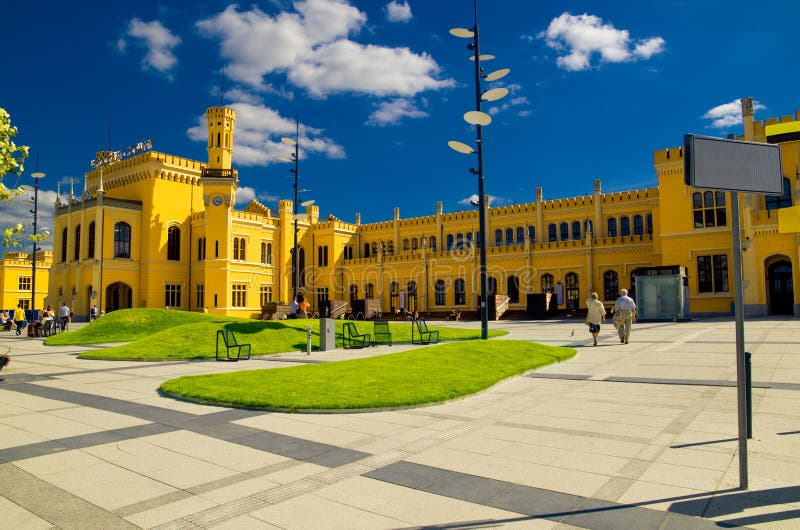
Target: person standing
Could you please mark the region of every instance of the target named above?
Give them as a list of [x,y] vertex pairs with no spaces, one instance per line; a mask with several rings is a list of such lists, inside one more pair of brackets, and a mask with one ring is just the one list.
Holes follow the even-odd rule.
[[98,315],[98,309],[96,305],[93,305],[90,310],[90,321],[93,321],[97,319]]
[[58,313],[60,325],[60,329],[62,332],[66,330],[69,321],[70,315],[70,310],[66,303],[62,301],[62,305],[59,308]]
[[297,298],[293,299],[290,305],[290,314],[289,314],[288,318],[292,319],[296,319],[297,317],[297,313],[299,305]]
[[597,346],[598,337],[601,327],[602,322],[605,320],[605,308],[602,302],[599,301],[598,293],[594,292],[591,295],[591,299],[587,300],[587,316],[586,321],[589,327],[589,331],[593,338],[594,346]]
[[296,318],[307,318],[307,314],[308,304],[305,300],[303,294],[297,294],[297,305]]
[[628,344],[631,331],[632,322],[636,317],[636,305],[633,299],[629,297],[626,289],[620,290],[620,297],[616,300],[615,305],[613,310],[619,322],[618,331],[621,343]]

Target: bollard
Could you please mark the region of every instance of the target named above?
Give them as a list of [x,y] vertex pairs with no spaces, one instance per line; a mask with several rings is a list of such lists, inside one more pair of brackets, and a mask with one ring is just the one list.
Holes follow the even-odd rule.
[[311,356],[312,344],[312,335],[311,326],[307,326],[307,355]]
[[747,438],[752,440],[752,377],[751,352],[745,352],[745,374],[746,396],[747,426]]

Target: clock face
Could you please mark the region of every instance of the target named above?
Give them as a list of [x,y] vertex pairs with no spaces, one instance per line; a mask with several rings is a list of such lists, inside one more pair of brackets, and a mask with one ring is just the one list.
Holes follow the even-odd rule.
[[221,196],[217,196],[213,197],[212,201],[215,206],[219,206],[222,204],[223,200]]

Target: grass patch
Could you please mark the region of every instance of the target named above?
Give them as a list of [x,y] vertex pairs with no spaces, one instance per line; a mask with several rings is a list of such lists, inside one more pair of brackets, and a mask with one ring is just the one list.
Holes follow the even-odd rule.
[[295,411],[364,409],[411,406],[442,402],[481,391],[504,379],[532,369],[573,357],[577,351],[571,348],[550,346],[521,341],[492,340],[442,344],[394,354],[355,360],[285,368],[253,370],[222,374],[180,377],[163,383],[160,389],[168,395],[205,402],[248,408],[262,408]]
[[[81,353],[79,358],[127,360],[152,360],[199,359],[215,358],[216,330],[229,329],[234,331],[239,343],[251,343],[253,355],[272,354],[306,350],[306,326],[312,326],[312,347],[319,348],[319,320],[258,321],[249,319],[215,316],[198,313],[157,309],[131,309],[112,312],[78,330],[49,337],[46,341],[47,345],[89,344],[115,342],[128,342],[128,344]],[[478,339],[481,331],[447,327],[437,328],[440,332],[440,339],[444,341]],[[411,342],[411,322],[389,323],[394,342]],[[374,323],[365,321],[354,322],[360,333],[372,333]],[[337,344],[341,346],[340,339],[343,321],[336,320]],[[503,335],[508,332],[498,330],[490,330],[490,337]]]

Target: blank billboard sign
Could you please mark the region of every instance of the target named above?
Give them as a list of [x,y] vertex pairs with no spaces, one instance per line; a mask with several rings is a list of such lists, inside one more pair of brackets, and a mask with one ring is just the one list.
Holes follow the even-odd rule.
[[695,188],[775,195],[780,195],[783,191],[783,181],[780,149],[778,145],[732,140],[688,134],[684,136],[684,167],[685,183]]

